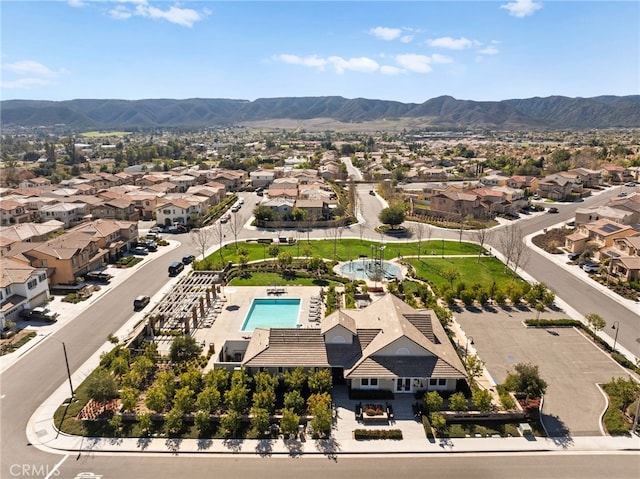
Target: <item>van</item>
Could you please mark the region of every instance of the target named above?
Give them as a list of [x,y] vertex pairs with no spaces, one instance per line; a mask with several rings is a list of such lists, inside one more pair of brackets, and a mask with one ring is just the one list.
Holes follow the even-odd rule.
[[150,301],[150,297],[146,296],[142,295],[144,296],[139,296],[135,298],[133,303],[134,309],[135,310],[137,311],[142,309],[147,305],[148,305]]
[[178,261],[171,263],[168,269],[169,275],[171,276],[175,276],[177,275],[184,270],[184,264],[181,262],[176,262]]

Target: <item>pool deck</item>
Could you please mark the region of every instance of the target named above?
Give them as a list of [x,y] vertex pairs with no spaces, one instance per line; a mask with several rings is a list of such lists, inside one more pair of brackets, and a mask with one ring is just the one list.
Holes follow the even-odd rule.
[[[250,338],[252,333],[241,329],[254,299],[258,298],[271,299],[301,299],[298,321],[302,328],[319,328],[321,323],[310,320],[310,314],[311,298],[319,295],[321,287],[297,286],[284,286],[285,292],[277,295],[267,293],[273,286],[249,287],[236,287],[226,286],[219,295],[219,312],[210,327],[197,328],[194,333],[194,338],[206,348],[213,343],[216,353],[227,340],[246,340]],[[324,318],[324,304],[320,316]]]

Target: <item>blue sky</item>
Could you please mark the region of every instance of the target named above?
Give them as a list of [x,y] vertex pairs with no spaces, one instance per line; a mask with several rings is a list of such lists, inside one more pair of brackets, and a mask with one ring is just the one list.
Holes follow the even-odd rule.
[[640,2],[507,0],[503,1],[392,1],[307,2],[235,1],[77,0],[63,1],[3,0],[1,7],[1,99],[67,100],[80,98],[117,99],[172,98],[222,98],[245,99],[333,95],[420,103],[443,94],[470,100],[497,100],[556,95],[588,97],[607,94],[621,95],[640,94]]

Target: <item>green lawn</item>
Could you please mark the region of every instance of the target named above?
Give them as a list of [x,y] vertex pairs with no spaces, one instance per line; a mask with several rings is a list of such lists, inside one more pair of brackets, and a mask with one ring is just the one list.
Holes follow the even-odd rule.
[[504,271],[504,264],[495,258],[482,256],[478,263],[478,258],[442,258],[412,259],[409,260],[416,270],[417,277],[433,284],[440,290],[445,286],[449,285],[449,280],[442,276],[442,272],[449,269],[453,269],[459,272],[460,276],[453,282],[464,281],[468,286],[477,282],[487,286],[495,282],[499,288],[503,288],[509,282],[515,280],[519,282],[523,281],[518,277],[513,275],[512,270]]
[[[360,255],[379,256],[378,248],[381,242],[363,241],[356,239],[346,239],[335,241],[335,257],[334,253],[334,240],[310,240],[302,239],[295,244],[278,246],[280,251],[288,251],[295,257],[303,257],[317,255],[329,260],[346,261],[350,259],[357,259]],[[476,244],[454,241],[433,240],[428,242],[423,241],[420,249],[421,255],[429,254],[442,255],[444,246],[444,255],[473,255],[478,253],[479,248]],[[396,242],[386,244],[383,253],[384,259],[396,259],[398,255],[407,256],[418,256],[418,242]],[[258,244],[254,242],[250,243],[238,241],[238,247],[248,251],[248,261],[254,261],[272,258],[269,254],[269,245]],[[229,261],[238,263],[238,255],[234,244],[229,244],[211,254],[205,262],[221,262],[225,264]]]
[[322,279],[285,276],[279,273],[261,272],[247,272],[241,277],[236,277],[229,282],[229,285],[236,286],[268,286],[272,285],[285,286],[328,286],[332,284],[336,285],[340,285],[341,283],[329,281]]

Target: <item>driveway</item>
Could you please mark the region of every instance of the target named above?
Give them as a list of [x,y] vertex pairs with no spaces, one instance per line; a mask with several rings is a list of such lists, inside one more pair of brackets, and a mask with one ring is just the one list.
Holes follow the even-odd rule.
[[[523,320],[535,318],[535,311],[524,312],[513,309],[509,312],[499,309],[494,313],[484,311],[479,313],[464,311],[454,316],[468,337],[472,337],[475,349],[496,382],[503,383],[507,374],[518,363],[532,363],[538,365],[541,376],[548,384],[543,407],[543,421],[550,436],[590,436],[602,434],[600,427],[600,417],[606,407],[605,397],[596,384],[607,382],[616,377],[628,377],[629,373],[598,348],[576,328],[537,329],[524,327]],[[569,317],[565,314],[545,311],[540,317],[545,319]]]

